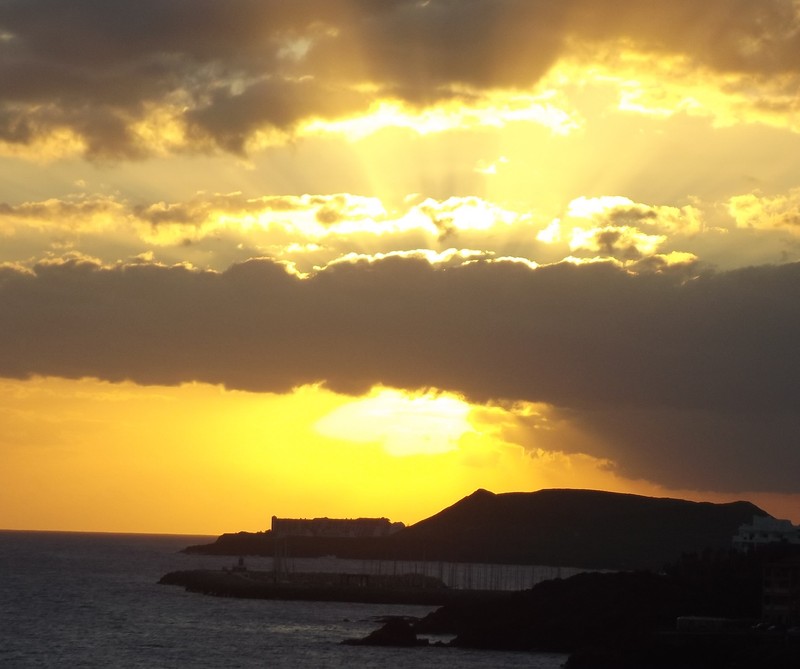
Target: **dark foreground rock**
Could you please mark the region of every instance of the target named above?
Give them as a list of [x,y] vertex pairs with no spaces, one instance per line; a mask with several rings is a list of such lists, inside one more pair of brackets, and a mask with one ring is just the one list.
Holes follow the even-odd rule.
[[572,653],[564,667],[568,669],[757,669],[797,669],[800,665],[800,644],[782,635],[772,635],[750,631],[737,634],[666,634],[646,637],[623,647],[586,648]]
[[448,605],[432,613],[418,624],[418,631],[423,633],[456,634],[453,645],[466,647],[502,650],[538,650],[560,652],[570,652],[579,648],[610,645],[622,647],[642,638],[654,630],[674,629],[676,618],[682,615],[721,615],[720,609],[704,599],[702,594],[676,579],[647,572],[587,573],[562,580],[558,579],[541,583],[530,590],[514,593],[506,602],[487,602],[476,606],[467,602]]
[[387,622],[380,628],[361,639],[347,639],[340,643],[347,645],[388,646],[412,647],[413,646],[425,646],[429,645],[428,639],[419,639],[416,634],[412,625],[409,621],[400,619],[392,619]]
[[747,628],[761,617],[763,565],[790,551],[790,547],[777,547],[746,554],[729,551],[686,556],[682,560],[667,566],[662,573],[645,572],[582,573],[567,579],[541,582],[529,590],[514,593],[505,602],[486,602],[478,607],[467,602],[444,606],[420,621],[417,631],[457,635],[454,644],[476,648],[546,650],[569,652],[582,648],[629,648],[656,635],[675,632],[678,617],[701,617],[743,621],[740,626]]
[[764,563],[792,550],[789,546],[747,554],[733,553],[687,556],[658,575],[651,572],[583,573],[568,579],[543,582],[528,591],[515,593],[508,602],[488,602],[478,607],[467,603],[444,606],[421,620],[415,627],[417,633],[454,634],[452,645],[499,650],[533,650],[571,653],[568,669],[724,669],[800,667],[800,636],[795,629],[780,630],[769,624],[755,625],[761,614],[761,582]]

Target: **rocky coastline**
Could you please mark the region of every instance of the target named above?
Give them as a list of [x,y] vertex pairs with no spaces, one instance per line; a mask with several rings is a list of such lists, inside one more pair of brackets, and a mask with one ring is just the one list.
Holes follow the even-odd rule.
[[[389,537],[357,539],[292,537],[279,543],[271,533],[224,535],[213,544],[185,549],[189,552],[231,555],[328,555],[400,561],[404,558],[497,564],[552,564],[608,570],[543,581],[524,591],[479,591],[448,588],[440,581],[417,575],[386,577],[357,574],[281,574],[240,570],[176,572],[165,575],[160,582],[211,595],[256,598],[323,600],[439,606],[420,621],[389,621],[364,639],[346,640],[355,645],[425,645],[425,635],[445,635],[453,639],[446,645],[479,649],[570,653],[567,669],[736,669],[765,666],[777,669],[800,667],[800,638],[795,628],[783,629],[761,621],[765,565],[796,553],[791,545],[777,545],[747,552],[732,550],[730,541],[740,525],[766,513],[746,502],[718,505],[585,491],[552,491],[497,495],[480,490],[434,516]],[[681,628],[680,620],[699,623]]]
[[[346,642],[361,645],[390,645],[407,646],[425,644],[425,635],[451,635],[449,646],[493,650],[561,652],[570,655],[564,669],[740,669],[763,666],[773,669],[796,669],[800,664],[800,637],[794,631],[757,624],[759,612],[757,593],[741,571],[738,579],[722,578],[715,584],[701,584],[686,576],[637,572],[609,574],[584,574],[542,583],[527,591],[517,592],[504,601],[462,602],[445,605],[418,621],[399,623],[390,621],[364,639]],[[684,630],[676,624],[679,619],[699,624]]]

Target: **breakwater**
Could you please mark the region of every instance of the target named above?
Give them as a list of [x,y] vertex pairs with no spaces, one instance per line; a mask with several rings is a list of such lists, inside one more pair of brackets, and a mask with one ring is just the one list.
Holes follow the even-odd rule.
[[304,574],[317,573],[342,574],[363,574],[371,577],[398,576],[405,574],[415,574],[440,580],[447,588],[469,590],[499,590],[516,591],[529,589],[540,582],[559,578],[566,578],[591,570],[572,567],[524,564],[501,564],[416,560],[384,560],[335,557],[331,555],[315,558],[283,556],[278,559],[267,556],[252,556],[244,553],[243,562],[252,570],[272,572],[276,571],[291,578],[297,578]]
[[217,570],[197,570],[170,572],[158,580],[161,585],[177,585],[188,591],[214,596],[259,599],[270,599],[425,605],[438,606],[463,602],[500,602],[511,597],[511,592],[456,589],[448,588],[439,580],[417,574],[405,574],[396,576],[360,574],[300,574],[289,577],[278,577],[275,572],[231,569]]

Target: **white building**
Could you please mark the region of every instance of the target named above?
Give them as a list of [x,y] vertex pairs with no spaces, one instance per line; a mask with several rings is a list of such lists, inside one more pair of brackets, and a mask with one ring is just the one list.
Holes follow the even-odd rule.
[[733,546],[740,550],[746,550],[767,544],[779,543],[800,545],[800,526],[794,526],[789,520],[777,519],[766,516],[754,516],[752,523],[741,525],[733,539]]
[[279,518],[273,515],[271,525],[273,535],[280,538],[291,537],[346,538],[383,537],[391,535],[405,527],[404,523],[398,522],[393,523],[386,518],[333,519],[327,518],[299,519]]

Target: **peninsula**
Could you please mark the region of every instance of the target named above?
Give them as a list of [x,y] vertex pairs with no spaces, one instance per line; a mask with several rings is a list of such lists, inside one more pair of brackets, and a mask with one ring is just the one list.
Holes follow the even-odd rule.
[[[381,536],[327,537],[295,536],[288,539],[288,549],[294,557],[317,557],[333,554],[341,558],[396,560],[419,560],[500,564],[545,565],[591,569],[622,570],[639,569],[656,570],[684,554],[711,549],[728,549],[739,527],[758,517],[770,517],[767,512],[748,502],[718,504],[586,490],[550,489],[533,492],[496,494],[480,489],[440,512],[415,524]],[[248,555],[274,556],[278,547],[274,531],[224,534],[211,544],[186,547],[186,553],[235,556]]]

